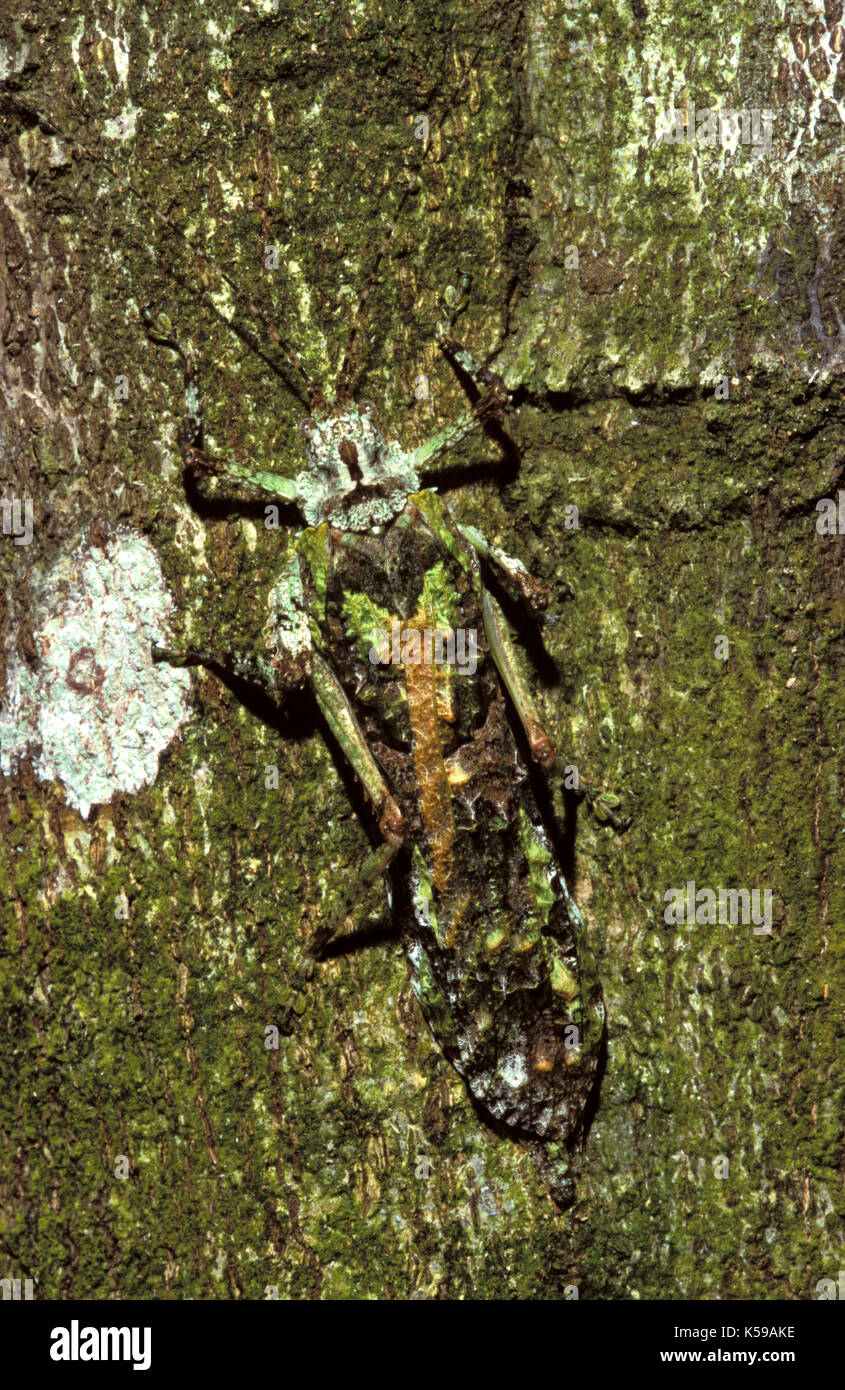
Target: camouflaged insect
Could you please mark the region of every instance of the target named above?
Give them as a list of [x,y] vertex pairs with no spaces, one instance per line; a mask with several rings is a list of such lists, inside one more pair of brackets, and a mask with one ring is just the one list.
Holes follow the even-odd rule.
[[[316,958],[372,881],[397,857],[396,912],[415,997],[441,1050],[464,1080],[478,1109],[492,1125],[525,1145],[560,1206],[571,1202],[586,1109],[596,1075],[605,1022],[600,987],[581,978],[575,945],[582,922],[554,856],[506,710],[506,692],[537,764],[549,767],[556,753],[521,674],[501,607],[485,586],[482,569],[489,566],[513,596],[542,616],[551,590],[474,529],[457,523],[445,501],[420,481],[427,466],[510,401],[504,383],[447,336],[457,306],[440,325],[441,344],[483,390],[480,404],[411,453],[382,438],[370,408],[339,404],[303,424],[307,467],[293,480],[244,465],[209,459],[202,450],[195,362],[189,348],[164,334],[152,334],[181,354],[185,367],[186,411],[181,441],[189,469],[235,479],[261,493],[296,503],[308,525],[296,538],[294,556],[269,594],[268,661],[229,653],[156,651],[158,659],[230,669],[259,682],[271,696],[307,685],[374,808],[383,842],[366,861],[337,918],[320,929],[293,983],[301,988]],[[472,660],[457,661],[455,635],[468,637]]]
[[[303,426],[307,467],[293,480],[259,468],[212,459],[205,453],[194,350],[144,316],[151,339],[176,350],[184,366],[185,408],[179,442],[188,473],[232,478],[252,491],[297,504],[307,525],[296,539],[294,558],[270,592],[267,660],[237,653],[153,648],[155,658],[179,665],[206,665],[253,679],[272,697],[308,685],[375,810],[383,842],[366,861],[341,913],[320,928],[293,977],[296,989],[313,973],[313,962],[371,883],[395,862],[394,899],[414,992],[436,1042],[463,1079],[481,1115],[527,1148],[558,1205],[571,1203],[589,1099],[594,1089],[604,1033],[604,1007],[593,969],[579,968],[576,944],[583,925],[552,850],[506,708],[506,694],[526,736],[531,759],[548,769],[556,753],[521,674],[501,608],[483,582],[489,568],[510,595],[542,617],[550,597],[548,587],[469,526],[458,525],[445,501],[423,483],[426,470],[489,415],[498,416],[510,402],[505,385],[449,336],[462,299],[456,295],[439,326],[440,344],[482,391],[479,403],[413,452],[383,439],[371,412],[338,397],[330,410],[306,376],[309,399],[321,407]],[[118,185],[175,232],[179,228],[139,195],[122,172],[63,133],[14,94],[2,92],[5,107],[109,168]],[[460,636],[469,647],[471,660],[456,661]],[[276,339],[291,364],[306,377],[294,354]],[[357,320],[340,374],[344,380]]]

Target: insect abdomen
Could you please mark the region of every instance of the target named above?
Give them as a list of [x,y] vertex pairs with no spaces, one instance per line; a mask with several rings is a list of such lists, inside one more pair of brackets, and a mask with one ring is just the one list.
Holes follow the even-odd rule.
[[[567,1155],[580,1141],[584,1110],[595,1080],[604,1015],[597,985],[585,999],[576,956],[577,913],[560,875],[508,719],[503,691],[484,635],[479,594],[471,573],[413,503],[384,533],[333,534],[322,637],[406,819],[412,874],[399,893],[400,923],[417,999],[436,1039],[488,1119],[527,1145],[561,1204],[572,1198],[572,1184]],[[438,631],[464,631],[463,651],[474,650],[473,672],[436,657],[434,643],[426,650],[423,634]]]

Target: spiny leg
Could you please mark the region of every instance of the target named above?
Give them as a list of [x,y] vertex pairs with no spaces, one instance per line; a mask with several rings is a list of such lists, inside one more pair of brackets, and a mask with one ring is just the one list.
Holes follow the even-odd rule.
[[379,818],[379,829],[386,841],[395,841],[398,849],[404,838],[406,822],[372,753],[342,685],[323,657],[315,649],[310,682],[320,708],[333,734],[365,790]]
[[485,632],[496,667],[513,703],[528,740],[532,758],[542,766],[548,766],[555,756],[556,746],[544,727],[530,690],[520,671],[514,646],[502,610],[488,590],[484,589],[482,593],[482,610]]
[[522,561],[509,555],[496,545],[487,541],[482,532],[470,524],[458,523],[459,529],[479,556],[490,566],[511,598],[527,602],[535,615],[542,621],[550,624],[556,621],[556,617],[547,613],[548,605],[559,595],[571,592],[566,585],[556,594],[547,582],[530,574]]
[[474,408],[464,412],[448,425],[413,451],[409,457],[409,466],[419,472],[428,471],[434,461],[455,447],[466,437],[479,427],[480,420]]
[[[501,409],[510,402],[510,395],[502,378],[485,366],[479,366],[466,348],[452,338],[451,333],[455,321],[467,302],[470,276],[462,271],[458,290],[451,293],[451,298],[445,296],[442,305],[443,316],[438,325],[438,340],[442,348],[470,377],[478,390],[492,396]],[[521,561],[508,555],[497,546],[489,542],[476,527],[459,524],[459,528],[479,556],[494,568],[511,596],[526,600],[538,616],[543,616],[552,596],[552,590],[545,582],[532,576]]]
[[152,341],[175,352],[183,364],[184,410],[178,436],[178,442],[184,465],[192,474],[203,473],[225,477],[243,483],[248,487],[288,501],[295,501],[297,497],[297,485],[294,479],[286,478],[248,464],[241,464],[233,460],[222,460],[208,454],[204,447],[204,433],[197,353],[190,341],[179,339],[165,329],[154,325],[149,308],[144,307],[142,316],[148,335]]
[[[503,379],[489,368],[478,364],[466,348],[451,336],[455,321],[467,303],[470,276],[462,271],[458,289],[445,296],[437,332],[440,346],[470,377],[477,389],[484,393],[477,405],[416,450],[410,461],[420,471],[466,436],[487,415],[493,414],[500,418],[512,399]],[[521,674],[504,615],[492,595],[482,587],[482,606],[485,629],[495,664],[510,696],[526,734],[533,759],[543,766],[549,766],[556,754],[555,744],[543,726],[531,693]],[[459,529],[478,555],[493,568],[512,597],[527,601],[534,613],[551,625],[557,617],[545,611],[552,600],[568,590],[562,589],[556,596],[545,582],[531,575],[522,562],[487,541],[478,529],[469,525],[459,525]],[[617,816],[605,797],[594,788],[581,783],[580,789],[600,820],[608,821],[618,830],[625,829],[631,818]]]
[[437,339],[440,346],[472,380],[474,385],[482,395],[495,389],[499,392],[502,405],[506,405],[511,398],[502,378],[485,365],[479,365],[466,347],[453,337],[454,323],[469,302],[470,275],[466,272],[461,271],[458,288],[448,287],[441,303],[441,317],[437,325]]
[[427,440],[409,455],[409,464],[420,473],[430,472],[432,463],[455,447],[465,438],[480,427],[487,418],[498,418],[509,399],[509,394],[503,382],[494,384],[475,406],[462,413],[452,422]]

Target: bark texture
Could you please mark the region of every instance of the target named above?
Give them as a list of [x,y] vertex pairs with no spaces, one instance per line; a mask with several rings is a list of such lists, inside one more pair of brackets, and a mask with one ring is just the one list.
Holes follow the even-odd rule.
[[[845,583],[842,538],[816,505],[843,486],[842,5],[771,0],[679,9],[664,0],[383,1],[115,6],[98,0],[40,2],[2,22],[4,90],[0,152],[2,496],[32,500],[32,543],[1,537],[0,693],[15,661],[33,671],[52,573],[80,545],[105,548],[122,527],[150,540],[179,609],[178,629],[196,645],[259,646],[266,589],[289,553],[290,525],[268,529],[263,505],[206,503],[185,493],[176,443],[182,391],[175,358],[146,337],[139,310],[164,310],[201,353],[208,434],[216,452],[292,474],[302,465],[296,380],[279,340],[291,341],[313,379],[335,380],[362,290],[368,289],[353,353],[357,395],[375,401],[386,434],[416,445],[466,403],[434,343],[439,296],[465,266],[474,278],[461,335],[480,357],[492,352],[518,397],[518,467],[482,436],[461,449],[450,495],[459,514],[574,596],[541,652],[525,652],[551,730],[584,779],[619,791],[636,813],[625,837],[578,816],[571,871],[610,1011],[608,1060],[575,1208],[561,1216],[543,1191],[528,1155],[486,1130],[422,1024],[395,941],[346,954],[319,969],[292,1039],[273,1037],[298,950],[369,848],[358,797],[304,705],[275,713],[198,674],[192,712],[151,786],[79,815],[57,777],[41,781],[30,758],[0,781],[2,1059],[0,1065],[0,1276],[31,1278],[40,1298],[482,1297],[810,1298],[843,1264],[843,1180]],[[665,921],[666,892],[694,887],[772,890],[772,926]],[[700,113],[711,109],[763,114],[717,145]],[[98,673],[80,656],[80,698]],[[384,917],[374,891],[367,920]]]

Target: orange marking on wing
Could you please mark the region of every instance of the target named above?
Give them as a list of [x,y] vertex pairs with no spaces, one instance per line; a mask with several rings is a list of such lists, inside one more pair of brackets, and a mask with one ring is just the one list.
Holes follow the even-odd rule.
[[[413,741],[413,756],[419,792],[420,812],[431,850],[434,887],[443,894],[447,890],[452,870],[452,845],[456,836],[449,779],[440,741],[437,692],[438,668],[435,663],[421,661],[403,665]],[[424,619],[415,619],[411,626],[424,627]]]
[[443,945],[449,949],[453,946],[456,938],[458,926],[470,902],[470,893],[467,889],[461,897],[459,901],[455,903],[454,894],[450,895],[450,920],[444,936]]

